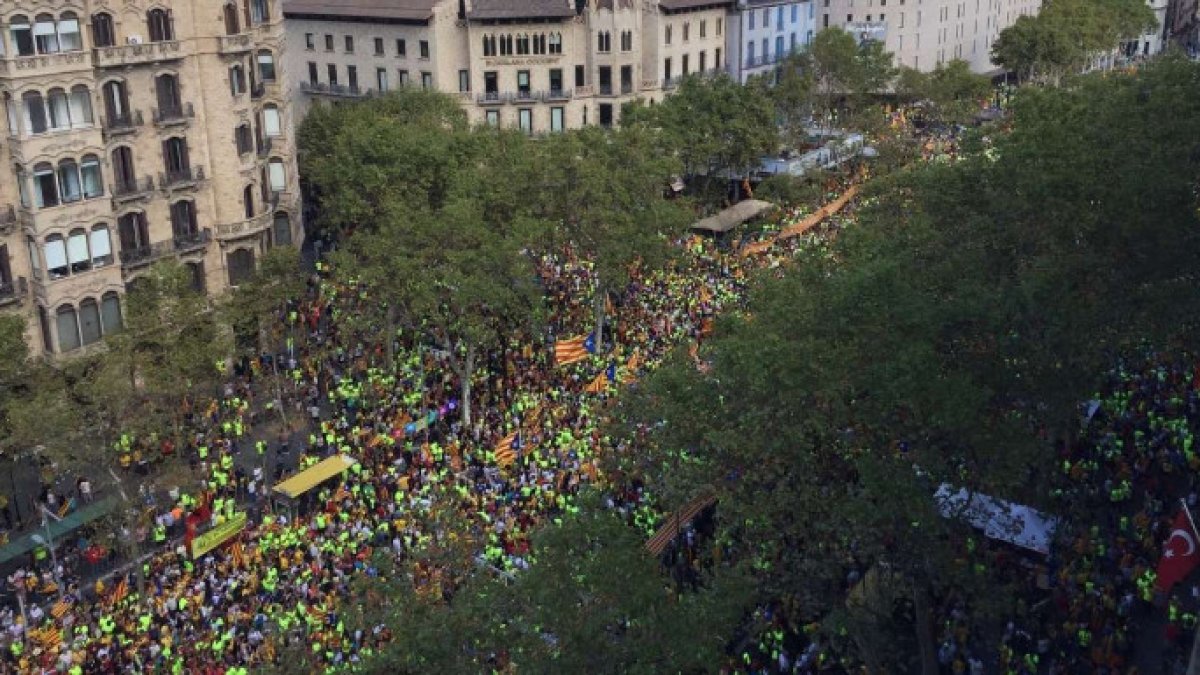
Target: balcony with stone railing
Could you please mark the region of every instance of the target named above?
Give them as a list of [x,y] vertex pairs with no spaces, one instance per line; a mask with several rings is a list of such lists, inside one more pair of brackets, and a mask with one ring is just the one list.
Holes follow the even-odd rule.
[[104,139],[107,142],[113,139],[135,133],[144,124],[143,113],[139,110],[128,113],[111,117],[101,117],[101,126]]
[[274,209],[270,209],[265,212],[250,218],[232,223],[220,224],[216,226],[216,238],[220,241],[228,241],[242,238],[261,233],[269,229],[273,221]]
[[94,50],[96,67],[101,68],[151,64],[161,62],[181,59],[186,55],[183,43],[177,40],[171,40],[109,47],[99,47]]
[[218,50],[221,55],[234,55],[247,52],[252,50],[254,45],[253,36],[249,33],[243,33],[232,35],[224,35],[218,36]]
[[156,262],[165,258],[172,257],[202,250],[212,241],[211,229],[205,228],[193,234],[178,236],[166,241],[157,242],[145,247],[124,250],[120,251],[120,259],[123,271],[127,273],[132,270]]
[[200,182],[205,181],[205,172],[203,166],[196,166],[194,167],[183,167],[170,170],[164,173],[160,173],[158,183],[161,190],[169,190],[184,189],[194,187]]
[[62,53],[24,56],[9,56],[0,58],[0,76],[12,78],[26,77],[46,78],[75,71],[90,70],[93,64],[87,51],[71,51]]
[[184,125],[196,116],[192,103],[178,103],[162,108],[152,108],[152,115],[155,125],[161,127]]
[[118,180],[111,186],[111,193],[115,208],[121,204],[151,196],[155,189],[154,179],[148,175],[128,181]]
[[18,304],[28,295],[28,283],[26,277],[18,277],[15,279],[7,281],[0,279],[0,307]]

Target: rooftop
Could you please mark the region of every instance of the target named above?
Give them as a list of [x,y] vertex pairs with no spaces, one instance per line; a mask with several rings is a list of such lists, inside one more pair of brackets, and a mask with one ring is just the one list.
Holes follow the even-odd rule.
[[328,20],[361,20],[382,22],[401,21],[427,21],[433,16],[433,9],[440,0],[284,0],[284,16],[296,18],[310,18]]
[[501,20],[543,18],[572,18],[576,13],[570,0],[472,0],[467,11],[467,18],[473,20]]

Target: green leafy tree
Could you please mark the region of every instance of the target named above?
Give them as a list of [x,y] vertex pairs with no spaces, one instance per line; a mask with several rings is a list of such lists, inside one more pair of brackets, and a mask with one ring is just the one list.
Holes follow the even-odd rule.
[[628,282],[630,265],[640,261],[652,266],[666,259],[669,240],[680,232],[690,217],[677,202],[662,199],[664,189],[679,164],[656,151],[659,147],[653,131],[637,126],[610,132],[592,127],[548,137],[534,148],[540,178],[529,193],[536,195],[534,214],[555,226],[540,247],[557,253],[565,243],[574,247],[584,259],[594,261],[594,335],[598,350],[603,345],[602,334],[605,318],[605,298],[608,291],[622,287]]

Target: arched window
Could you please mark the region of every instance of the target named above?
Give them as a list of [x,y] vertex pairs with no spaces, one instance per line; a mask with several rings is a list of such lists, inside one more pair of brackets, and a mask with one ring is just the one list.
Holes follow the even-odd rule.
[[494,45],[494,37],[486,35],[482,37],[483,56],[495,56]]
[[178,78],[172,74],[164,74],[155,78],[155,84],[156,98],[159,110],[159,119],[173,119],[181,117],[183,113]]
[[235,129],[235,142],[238,154],[243,155],[247,154],[253,151],[253,138],[250,125],[246,123],[238,125]]
[[195,262],[189,262],[185,263],[191,275],[191,286],[194,291],[201,294],[205,294],[205,278],[204,265],[203,261],[197,261]]
[[71,88],[69,95],[69,111],[72,128],[87,128],[93,126],[94,120],[90,90],[84,85],[76,85]]
[[33,175],[33,187],[34,205],[38,208],[45,208],[58,206],[60,202],[54,168],[51,164],[43,162],[34,166]]
[[171,13],[167,10],[156,8],[151,10],[147,13],[147,17],[149,37],[150,41],[155,42],[174,40],[173,29],[173,22]]
[[51,280],[60,279],[69,275],[69,269],[67,255],[66,242],[61,235],[54,234],[47,237],[44,243],[43,254],[46,262],[47,272]]
[[255,266],[255,260],[253,251],[249,249],[238,249],[227,254],[227,266],[230,286],[236,286],[245,281],[250,279],[253,275]]
[[286,212],[276,212],[273,217],[273,241],[275,246],[290,246],[292,242],[291,234],[290,217]]
[[67,242],[68,261],[71,273],[79,273],[91,269],[91,259],[88,242],[88,232],[83,229],[75,229],[70,232]]
[[241,32],[239,22],[238,11],[236,7],[233,3],[229,3],[224,6],[223,11],[226,35],[235,35]]
[[105,12],[100,12],[92,16],[91,23],[93,46],[98,47],[106,47],[115,46],[116,42],[116,37],[114,23],[111,15]]
[[257,61],[260,80],[266,82],[273,82],[276,78],[275,64],[273,54],[268,50],[260,50],[257,54]]
[[69,109],[69,101],[66,92],[60,88],[53,88],[48,91],[46,100],[49,125],[50,129],[55,130],[62,130],[69,129],[71,125]]
[[244,212],[246,219],[254,218],[255,214],[254,193],[253,184],[245,186],[243,193]]
[[113,291],[109,291],[102,296],[101,303],[101,317],[104,335],[111,335],[121,330],[123,326],[122,316],[119,295]]
[[283,192],[286,188],[286,174],[283,160],[279,158],[272,158],[269,162],[268,166],[269,170],[268,172],[270,184],[270,188],[272,192]]
[[50,14],[39,14],[35,19],[33,31],[37,54],[51,54],[58,53],[60,49],[55,18]]
[[73,351],[81,346],[77,313],[71,305],[62,305],[56,312],[59,352],[66,352]]
[[189,200],[181,200],[171,204],[170,213],[173,235],[176,240],[189,240],[197,234],[197,226],[195,210],[193,202]]
[[229,75],[231,95],[236,96],[243,94],[246,90],[245,69],[240,65],[233,65],[229,71]]
[[132,150],[127,146],[121,146],[114,149],[111,154],[112,165],[117,193],[128,194],[137,190],[137,180]]
[[169,181],[190,178],[190,167],[188,147],[185,139],[180,137],[171,137],[162,142],[164,167]]
[[113,260],[113,256],[109,229],[107,225],[103,224],[97,224],[92,229],[90,233],[89,240],[91,255],[91,262],[93,267],[98,268],[112,264]]
[[262,124],[264,135],[268,137],[279,137],[282,133],[281,126],[281,117],[279,109],[275,104],[268,104],[263,107],[262,114]]
[[549,37],[549,53],[554,54],[562,54],[562,38],[561,33],[551,33]]
[[251,23],[257,25],[269,21],[270,15],[268,0],[250,0],[250,5]]
[[68,11],[60,15],[57,27],[58,33],[58,40],[61,51],[78,51],[82,49],[82,41],[78,17],[74,12]]
[[23,93],[22,98],[25,117],[25,128],[27,133],[34,134],[45,133],[48,129],[48,125],[45,102],[40,92],[31,91]]
[[60,161],[57,168],[58,186],[62,204],[80,201],[83,196],[78,163],[72,159],[65,159]]
[[17,56],[30,56],[36,53],[33,35],[33,30],[28,18],[24,15],[15,15],[10,20],[10,39]]
[[132,212],[121,216],[118,220],[118,232],[122,253],[123,254],[136,252],[150,248],[148,225],[144,212]]
[[102,89],[106,116],[110,126],[132,124],[132,117],[130,112],[127,88],[124,82],[117,80],[113,80],[103,84]]
[[79,319],[83,346],[92,344],[99,341],[102,335],[102,327],[99,306],[94,299],[89,298],[80,302],[79,309]]
[[84,155],[80,163],[80,172],[83,197],[89,199],[100,197],[104,195],[104,186],[99,157],[93,154]]

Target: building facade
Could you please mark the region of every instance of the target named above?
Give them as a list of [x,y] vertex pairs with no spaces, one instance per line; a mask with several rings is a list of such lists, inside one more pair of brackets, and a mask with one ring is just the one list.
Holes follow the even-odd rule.
[[816,9],[820,16],[818,29],[833,26],[840,27],[863,39],[874,39],[884,41],[886,50],[895,54],[895,64],[928,71],[952,59],[966,60],[976,73],[991,73],[997,70],[990,57],[991,47],[1003,29],[1011,25],[1020,16],[1037,14],[1042,0],[815,0],[822,5]]
[[730,74],[740,82],[745,82],[750,76],[771,73],[783,58],[795,51],[804,49],[811,41],[817,29],[815,19],[815,2],[811,0],[798,1],[764,0],[739,0],[730,14],[727,47]]
[[684,75],[725,69],[726,21],[730,0],[653,0],[639,4],[629,0],[599,0],[587,3],[564,0],[416,0],[406,3],[388,3],[377,0],[289,0],[285,6],[289,72],[298,80],[293,88],[293,105],[300,114],[316,101],[353,98],[406,86],[433,88],[457,95],[472,121],[514,127],[536,134],[593,124],[617,125],[622,104],[639,99],[659,101]]
[[3,3],[0,13],[0,90],[7,122],[8,142],[0,145],[0,158],[8,179],[0,181],[0,308],[27,317],[29,341],[35,353],[54,355],[80,353],[121,328],[124,291],[155,261],[174,257],[189,266],[195,287],[216,294],[252,274],[256,258],[271,245],[298,245],[302,238],[290,106],[281,65],[284,54],[282,8],[273,0],[158,0],[152,3],[112,0],[19,1]]

